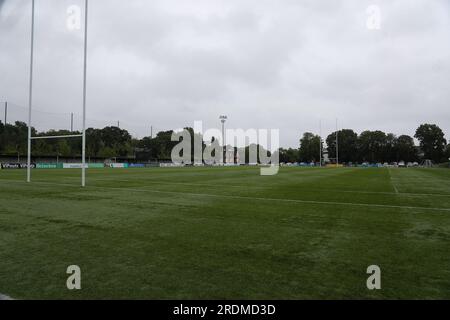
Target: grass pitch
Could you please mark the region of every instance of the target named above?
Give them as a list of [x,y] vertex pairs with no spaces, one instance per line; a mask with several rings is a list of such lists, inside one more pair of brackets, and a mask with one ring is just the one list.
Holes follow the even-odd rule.
[[[0,293],[19,299],[35,298],[39,299],[60,298],[69,299],[102,298],[173,299],[250,299],[417,298],[450,299],[450,169],[281,168],[277,176],[260,176],[258,168],[247,167],[231,168],[217,168],[88,169],[86,189],[79,188],[80,170],[33,170],[33,183],[25,184],[25,171],[0,170]],[[383,289],[370,291],[366,287],[367,267],[373,264],[381,266]],[[81,266],[81,290],[69,291],[66,287],[66,267],[73,264]]]

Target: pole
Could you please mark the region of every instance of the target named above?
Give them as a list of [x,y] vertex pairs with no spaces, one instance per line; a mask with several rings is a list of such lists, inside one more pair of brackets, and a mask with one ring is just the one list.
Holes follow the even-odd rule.
[[73,132],[73,113],[71,113],[71,132]]
[[321,127],[321,120],[319,120],[319,166],[322,167],[322,139],[321,132],[322,134]]
[[222,122],[222,128],[223,144],[223,165],[225,165],[226,159],[226,147],[225,134],[224,125],[225,121],[223,119]]
[[338,149],[339,151],[338,144],[338,121],[336,117],[336,164],[338,167],[339,163],[339,156]]
[[7,117],[8,103],[9,102],[5,101],[5,110],[4,121],[4,125],[6,125],[7,121]]
[[34,26],[35,4],[35,0],[32,0],[31,24],[31,38],[30,61],[29,85],[29,101],[28,126],[27,157],[27,182],[31,182],[31,117],[32,105],[33,83],[33,71],[34,49]]
[[222,115],[218,118],[221,120],[222,126],[222,132],[223,150],[223,165],[225,165],[226,161],[226,141],[224,125],[227,118],[227,116],[223,115]]
[[82,184],[81,182],[82,187],[85,187],[86,155],[85,148],[86,150],[86,134],[85,130],[86,124],[86,92],[87,58],[87,39],[88,17],[88,0],[85,0],[85,15],[84,38],[84,59],[83,82],[83,109],[82,132]]
[[117,121],[117,127],[120,128],[120,121]]
[[151,125],[151,129],[150,127],[151,130],[151,133],[150,138],[153,139],[153,128]]

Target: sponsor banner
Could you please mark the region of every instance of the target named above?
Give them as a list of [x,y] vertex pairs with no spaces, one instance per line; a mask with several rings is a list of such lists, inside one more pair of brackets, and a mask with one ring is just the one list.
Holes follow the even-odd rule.
[[[63,166],[63,168],[68,169],[81,169],[82,167],[82,163],[64,163]],[[102,163],[88,163],[84,165],[87,168],[104,168],[104,164]]]
[[36,168],[39,169],[54,169],[58,168],[58,165],[54,163],[38,163],[37,165],[36,163]]
[[[67,169],[81,169],[82,167],[82,163],[63,163],[63,164],[62,168]],[[85,166],[86,168],[86,165]]]
[[[33,169],[34,168],[43,169],[81,169],[82,167],[82,163],[57,163],[59,164],[51,163],[39,163],[37,164],[32,164]],[[102,163],[90,163],[85,165],[86,168],[104,168],[104,164]],[[23,168],[26,168],[26,164],[22,164]]]
[[184,164],[172,163],[160,163],[160,167],[182,167],[186,166]]
[[19,163],[3,163],[2,165],[2,169],[21,169],[21,164]]
[[[0,166],[1,169],[25,169],[28,167],[26,163],[2,163]],[[36,166],[37,165],[33,163],[29,165],[31,168],[35,168]]]
[[109,166],[111,168],[128,168],[128,163],[110,163]]
[[130,168],[144,168],[147,166],[144,164],[138,164],[132,163],[127,166]]

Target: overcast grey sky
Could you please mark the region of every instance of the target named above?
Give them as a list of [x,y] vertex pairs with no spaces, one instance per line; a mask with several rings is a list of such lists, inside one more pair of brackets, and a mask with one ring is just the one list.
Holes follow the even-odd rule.
[[[205,127],[219,127],[219,114],[228,114],[228,126],[235,128],[280,128],[281,146],[297,146],[301,133],[307,131],[318,132],[318,122],[322,119],[324,135],[330,133],[338,116],[340,127],[352,128],[359,133],[366,129],[413,135],[416,127],[423,122],[437,123],[450,139],[450,0],[328,0],[222,0],[90,0],[88,68],[88,124],[93,126],[114,125],[119,119],[122,126],[139,137],[149,134],[149,126],[153,124],[155,131],[191,126],[195,120],[203,120]],[[34,101],[36,108],[55,113],[81,113],[83,30],[69,31],[66,25],[67,9],[71,4],[83,7],[83,0],[36,0],[35,74]],[[26,106],[28,97],[29,40],[31,0],[0,0],[0,101],[11,100],[11,116],[25,120],[26,112],[13,104]],[[37,114],[32,125],[44,130],[50,126],[69,127],[69,118],[65,115]],[[380,7],[381,23],[379,30],[368,29],[366,23],[369,16],[366,10],[370,4]],[[76,116],[76,129],[81,124]]]

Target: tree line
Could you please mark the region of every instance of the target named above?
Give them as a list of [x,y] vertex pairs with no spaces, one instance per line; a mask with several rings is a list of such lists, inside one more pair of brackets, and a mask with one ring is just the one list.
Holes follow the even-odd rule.
[[[325,142],[328,152],[328,156],[333,163],[336,158],[336,134],[337,136],[338,146],[337,150],[339,162],[344,163],[357,163],[368,162],[372,163],[397,162],[401,161],[410,162],[419,161],[423,159],[430,159],[436,163],[447,162],[450,156],[450,145],[448,145],[443,132],[436,124],[422,124],[417,129],[414,136],[403,135],[397,136],[391,133],[386,133],[379,130],[371,131],[363,131],[359,135],[351,129],[345,129],[334,132],[327,136],[324,142],[319,136],[310,132],[305,132],[299,142],[299,148],[280,149],[280,162],[319,162],[321,146],[323,152]],[[415,145],[414,138],[419,141],[419,146]]]
[[[350,129],[337,130],[339,163],[355,162],[393,162],[404,161],[411,162],[423,159],[430,159],[437,163],[447,161],[450,156],[450,148],[442,130],[435,124],[423,124],[417,128],[414,136],[420,143],[419,147],[415,145],[413,137],[406,135],[395,136],[394,134],[380,131],[364,131],[359,134]],[[112,126],[108,126],[101,129],[91,128],[86,129],[86,153],[87,157],[106,158],[120,157],[125,158],[131,158],[141,161],[158,161],[171,159],[171,151],[178,141],[171,141],[173,130],[159,132],[153,137],[145,137],[141,139],[133,138],[127,130]],[[323,149],[326,142],[329,159],[336,159],[336,132],[330,133],[323,142],[318,135],[307,131],[300,139],[298,148],[279,149],[280,162],[318,162],[321,144]],[[26,123],[17,121],[13,124],[3,124],[0,120],[0,155],[25,155],[27,151],[27,142],[28,128]],[[32,144],[32,156],[44,156],[81,157],[81,139],[50,139],[34,140]],[[65,130],[51,130],[44,132],[38,132],[32,127],[32,136],[80,134],[80,132],[72,132]],[[246,147],[246,155],[251,147],[263,148],[257,145]],[[184,128],[190,131],[193,139],[195,135],[192,128]]]
[[[102,129],[88,128],[86,131],[86,155],[93,157],[105,158],[116,157],[125,157],[133,154],[135,146],[139,143],[139,140],[132,138],[130,134],[125,130],[115,127],[106,127]],[[13,124],[3,124],[0,120],[0,155],[25,155],[27,152],[27,143],[28,127],[26,123],[18,121]],[[33,140],[32,145],[32,156],[50,156],[77,157],[81,156],[82,141],[78,138],[71,138],[69,139],[42,139]],[[72,132],[67,130],[51,130],[44,132],[38,132],[32,127],[32,136],[52,136],[80,134],[82,133],[77,131]]]
[[[91,128],[86,129],[86,156],[90,158],[98,158],[103,159],[118,158],[145,162],[150,161],[170,161],[172,149],[178,144],[178,141],[172,141],[173,130],[163,131],[158,132],[155,137],[145,137],[141,139],[137,139],[132,137],[127,130],[113,126],[109,126],[101,129]],[[32,157],[72,157],[77,158],[81,157],[82,140],[78,138],[68,138],[64,139],[37,139],[32,141]],[[5,126],[0,120],[0,155],[9,156],[23,156],[27,154],[27,142],[28,128],[26,123],[17,121],[15,124],[8,124]],[[51,130],[43,132],[38,132],[32,127],[32,136],[52,136],[71,135],[82,134],[77,131],[72,132],[67,130]],[[189,131],[192,140],[191,142],[192,160],[194,157],[194,149],[193,147],[195,136],[203,141],[203,149],[207,146],[201,137],[190,127],[186,127],[185,130]],[[250,149],[255,147],[257,151],[261,146],[252,144],[243,150],[248,163]],[[238,150],[236,147],[233,152],[237,154]],[[213,137],[212,142],[216,139]]]

